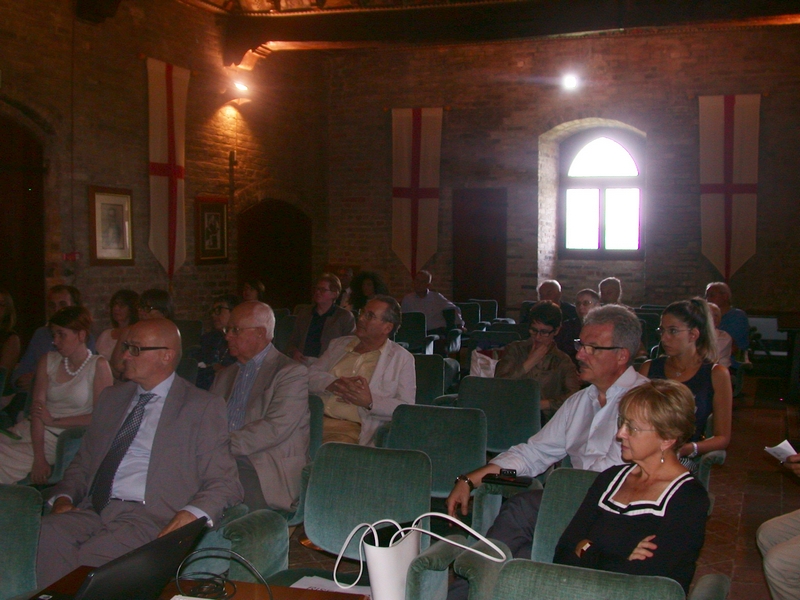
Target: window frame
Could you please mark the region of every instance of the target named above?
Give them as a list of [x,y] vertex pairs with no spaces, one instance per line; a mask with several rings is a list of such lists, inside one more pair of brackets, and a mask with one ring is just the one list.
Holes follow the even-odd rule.
[[[645,138],[637,133],[623,129],[604,127],[597,127],[582,131],[562,141],[559,147],[559,181],[557,205],[557,219],[558,255],[559,259],[578,260],[645,260],[645,170],[644,166]],[[639,189],[639,250],[619,250],[607,249],[603,247],[605,231],[605,190],[609,188],[630,188],[635,187]],[[568,172],[572,162],[580,151],[590,142],[600,137],[606,137],[620,144],[631,156],[639,171],[639,176],[625,177],[612,176],[606,177],[569,177]],[[598,249],[567,249],[566,244],[566,189],[600,189],[600,208],[598,232]]]

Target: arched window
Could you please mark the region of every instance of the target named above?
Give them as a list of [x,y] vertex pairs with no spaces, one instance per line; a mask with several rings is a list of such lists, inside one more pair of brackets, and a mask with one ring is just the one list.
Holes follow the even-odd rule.
[[635,259],[643,257],[642,215],[643,165],[644,139],[629,131],[605,128],[598,128],[579,133],[565,140],[561,145],[559,200],[559,257],[569,259]]

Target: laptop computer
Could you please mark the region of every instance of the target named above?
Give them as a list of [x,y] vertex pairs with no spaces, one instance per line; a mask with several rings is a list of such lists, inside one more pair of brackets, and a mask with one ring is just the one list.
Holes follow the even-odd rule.
[[205,528],[207,520],[204,516],[162,537],[156,539],[91,571],[75,595],[42,591],[30,600],[157,600],[164,588],[174,576],[179,565],[192,549],[195,542]]

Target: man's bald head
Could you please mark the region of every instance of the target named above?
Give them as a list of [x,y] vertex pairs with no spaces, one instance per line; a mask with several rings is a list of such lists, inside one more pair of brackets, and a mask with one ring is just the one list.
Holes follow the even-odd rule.
[[421,270],[415,276],[413,284],[414,292],[421,297],[427,296],[432,280],[432,275],[429,271]]
[[260,353],[272,340],[274,336],[275,318],[274,313],[268,305],[258,301],[246,301],[235,307],[230,317],[226,335],[230,354],[236,358],[241,363],[245,363]]
[[[151,389],[171,375],[175,370],[181,359],[182,350],[180,333],[177,327],[172,321],[160,318],[140,321],[131,326],[124,341],[130,348],[123,353],[124,373],[125,377],[140,384],[145,389]],[[138,348],[138,356],[134,355]]]
[[550,301],[556,304],[560,303],[562,295],[562,291],[560,283],[555,280],[544,280],[539,286],[537,290],[539,301]]

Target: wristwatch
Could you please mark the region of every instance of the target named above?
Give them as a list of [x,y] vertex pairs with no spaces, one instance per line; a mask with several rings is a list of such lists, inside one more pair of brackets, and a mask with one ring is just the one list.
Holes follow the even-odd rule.
[[577,553],[579,558],[582,558],[583,554],[592,546],[591,542],[587,540],[585,544],[579,548]]
[[696,442],[691,442],[693,449],[692,453],[691,453],[686,457],[689,458],[693,458],[697,456],[698,454],[698,446]]
[[468,484],[470,492],[474,491],[475,487],[473,483],[470,479],[466,474],[460,474],[455,478],[454,485],[455,485],[462,481]]

